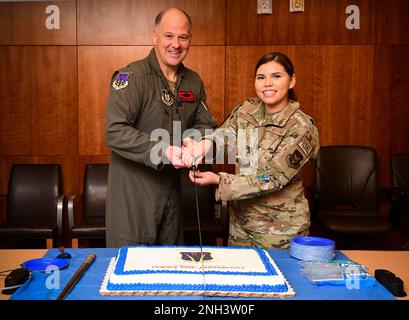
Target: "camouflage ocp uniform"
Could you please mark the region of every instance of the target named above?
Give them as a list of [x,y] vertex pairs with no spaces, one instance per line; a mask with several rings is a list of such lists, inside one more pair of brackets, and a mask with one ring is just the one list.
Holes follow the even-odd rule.
[[205,137],[214,141],[219,152],[226,147],[226,139],[232,141],[236,140],[234,148],[230,145],[229,153],[234,152],[236,156],[235,175],[223,172],[219,173],[220,177],[220,183],[216,191],[216,200],[231,201],[229,208],[230,217],[229,246],[255,246],[265,248],[288,248],[292,238],[301,235],[307,235],[310,224],[310,217],[308,203],[304,196],[304,191],[300,171],[304,164],[311,158],[315,158],[319,149],[319,135],[312,119],[300,110],[298,102],[291,101],[286,108],[275,114],[266,114],[263,102],[258,99],[249,99],[235,108],[227,120],[213,134]]

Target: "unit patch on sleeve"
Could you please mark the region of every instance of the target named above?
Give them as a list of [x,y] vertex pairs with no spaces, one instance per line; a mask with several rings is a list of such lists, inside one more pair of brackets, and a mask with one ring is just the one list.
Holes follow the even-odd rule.
[[119,73],[116,78],[112,85],[114,89],[119,90],[124,88],[128,86],[128,80],[129,74],[127,73]]
[[297,148],[292,154],[288,154],[286,158],[286,160],[288,167],[292,168],[297,169],[300,167],[300,163],[304,158],[300,151]]

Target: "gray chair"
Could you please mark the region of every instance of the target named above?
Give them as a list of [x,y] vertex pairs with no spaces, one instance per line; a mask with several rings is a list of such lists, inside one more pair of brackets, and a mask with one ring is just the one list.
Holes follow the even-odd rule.
[[69,198],[68,205],[68,211],[69,229],[71,233],[71,246],[75,248],[79,247],[79,239],[105,239],[105,214],[107,191],[108,170],[109,166],[108,164],[86,164],[83,186],[83,194],[75,195]]
[[329,236],[351,245],[358,240],[379,240],[393,227],[386,217],[380,215],[379,204],[382,193],[379,186],[376,151],[372,148],[361,146],[338,145],[321,147],[316,160],[316,186],[308,188],[312,203],[312,210],[313,223],[317,223],[325,232]]
[[11,169],[6,200],[6,204],[3,207],[6,219],[0,225],[0,239],[14,240],[27,239],[45,239],[47,248],[54,247],[55,240],[61,241],[62,228],[63,196],[61,183],[60,164],[14,164]]

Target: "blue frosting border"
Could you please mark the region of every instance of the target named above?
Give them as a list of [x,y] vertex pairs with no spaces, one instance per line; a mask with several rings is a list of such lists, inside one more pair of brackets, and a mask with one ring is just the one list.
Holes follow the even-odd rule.
[[[182,248],[179,246],[128,246],[120,248],[118,260],[115,268],[114,273],[118,275],[148,274],[150,273],[161,274],[202,274],[202,271],[187,271],[165,270],[133,270],[125,271],[124,267],[127,254],[129,248],[147,248],[145,247],[154,248]],[[204,274],[231,275],[240,275],[263,276],[269,275],[274,276],[279,275],[274,267],[269,261],[267,256],[264,250],[258,248],[228,247],[222,247],[223,249],[234,250],[249,250],[257,252],[266,270],[265,272],[255,272],[211,271],[205,271]],[[200,247],[196,246],[183,246],[183,248],[200,249]],[[214,249],[218,247],[212,247],[204,246],[202,250],[210,249]]]
[[139,283],[131,284],[116,284],[108,283],[107,287],[109,290],[124,291],[170,291],[207,291],[240,292],[287,292],[288,290],[287,285],[283,284],[275,285],[236,285],[198,284],[194,285],[184,284],[171,284],[167,283],[159,284],[143,284]]

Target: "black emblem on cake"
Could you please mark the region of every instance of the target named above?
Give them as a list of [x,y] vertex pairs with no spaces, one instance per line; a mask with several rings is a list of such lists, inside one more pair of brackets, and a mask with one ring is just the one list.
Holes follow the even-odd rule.
[[201,262],[211,260],[213,259],[210,252],[202,252],[204,253],[198,252],[180,252],[182,260],[184,260],[194,262]]

